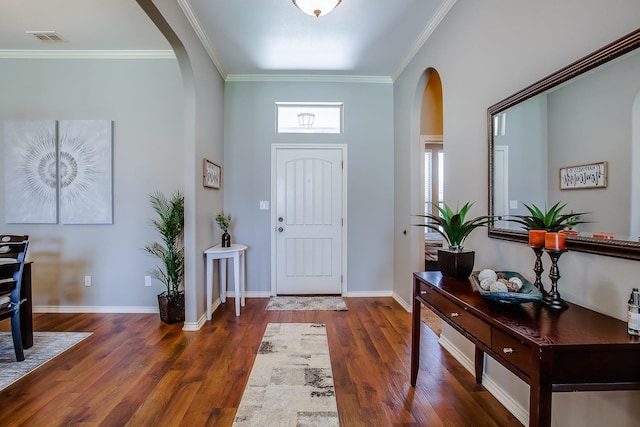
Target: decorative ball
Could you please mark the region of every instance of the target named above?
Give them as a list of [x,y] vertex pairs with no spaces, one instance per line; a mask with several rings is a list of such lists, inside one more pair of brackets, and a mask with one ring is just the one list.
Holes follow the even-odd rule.
[[495,281],[490,287],[490,292],[499,292],[504,293],[508,292],[508,289],[506,284],[502,281]]
[[509,279],[509,281],[515,292],[519,291],[522,288],[523,284],[522,280],[518,277],[513,277]]
[[478,276],[478,280],[481,281],[484,279],[489,278],[493,280],[497,280],[497,274],[494,270],[490,269],[484,269],[479,272]]
[[495,282],[495,279],[489,277],[489,278],[482,279],[480,282],[480,286],[483,290],[488,291],[493,283]]

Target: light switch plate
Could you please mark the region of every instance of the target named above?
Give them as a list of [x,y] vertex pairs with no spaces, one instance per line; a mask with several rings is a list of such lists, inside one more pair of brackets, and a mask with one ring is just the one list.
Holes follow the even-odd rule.
[[518,209],[518,201],[516,200],[510,200],[509,203],[509,208],[512,209]]
[[269,201],[260,201],[259,204],[259,209],[262,210],[268,210],[269,208]]

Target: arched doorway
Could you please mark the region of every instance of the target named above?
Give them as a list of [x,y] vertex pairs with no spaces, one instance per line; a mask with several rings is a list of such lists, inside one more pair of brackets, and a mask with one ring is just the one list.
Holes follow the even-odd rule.
[[[442,86],[439,74],[435,69],[429,68],[426,72],[427,80],[423,94],[420,115],[420,150],[422,154],[420,178],[421,184],[421,205],[424,213],[438,214],[437,206],[442,206],[444,199],[444,185],[443,181],[444,173],[444,144],[442,94]],[[425,227],[420,240],[423,248],[425,270],[437,270],[437,250],[443,246],[442,236]]]

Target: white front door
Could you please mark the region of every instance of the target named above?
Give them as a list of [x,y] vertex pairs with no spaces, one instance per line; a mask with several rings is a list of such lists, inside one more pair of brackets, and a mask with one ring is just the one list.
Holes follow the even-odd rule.
[[275,192],[274,221],[275,259],[271,266],[275,269],[275,294],[342,294],[342,263],[343,209],[342,205],[343,181],[343,150],[339,148],[277,148],[275,154]]

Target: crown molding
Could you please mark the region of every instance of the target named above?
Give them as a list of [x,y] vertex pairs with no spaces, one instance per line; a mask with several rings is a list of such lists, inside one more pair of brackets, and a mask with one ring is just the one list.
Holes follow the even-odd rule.
[[401,75],[404,70],[423,46],[456,2],[458,0],[445,0],[436,12],[410,50],[403,61],[400,66],[392,76],[392,80],[394,81]]
[[179,0],[177,1],[184,14],[207,53],[216,68],[223,79],[226,79],[227,74],[218,58],[214,48],[201,26],[188,0]]
[[279,74],[229,74],[225,80],[227,82],[294,82],[317,83],[362,83],[385,84],[392,84],[393,82],[390,77],[384,76],[331,75]]
[[175,53],[171,50],[0,50],[0,59],[175,59]]

